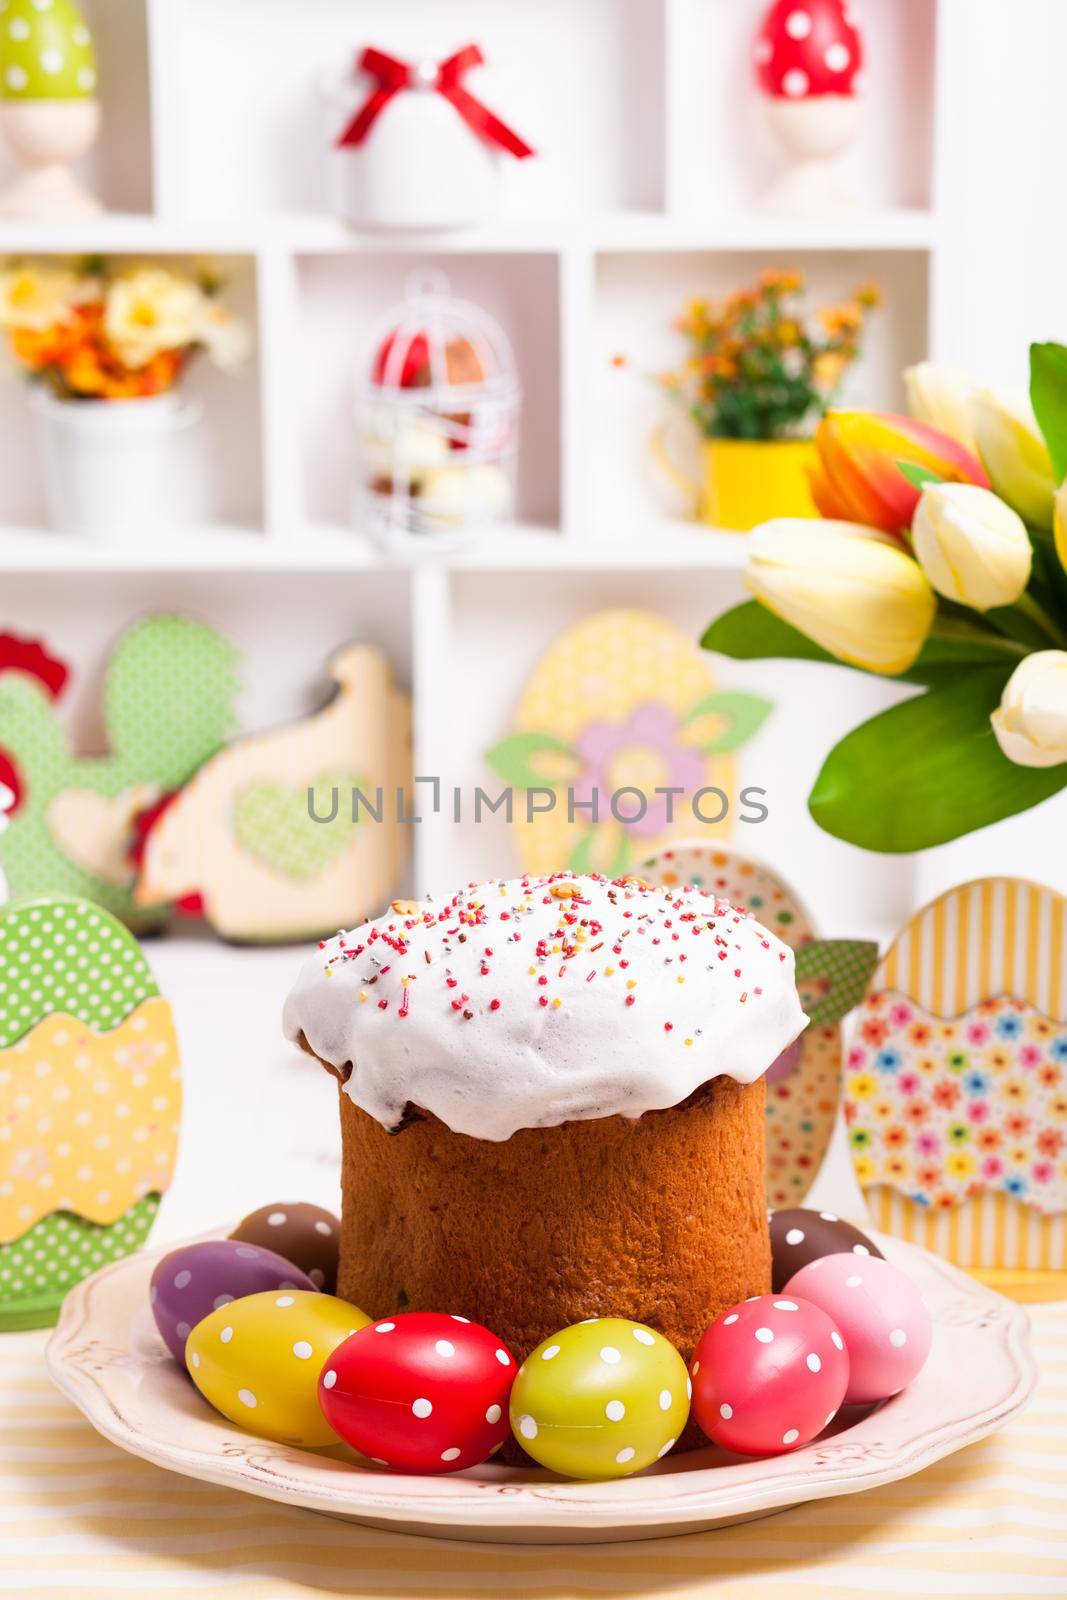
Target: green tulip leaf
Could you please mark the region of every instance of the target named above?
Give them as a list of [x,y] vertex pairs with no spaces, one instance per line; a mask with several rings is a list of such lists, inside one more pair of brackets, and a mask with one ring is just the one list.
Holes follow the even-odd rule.
[[849,733],[828,755],[808,799],[814,821],[828,833],[866,849],[886,853],[911,852],[939,845],[1033,806],[1067,786],[1067,764],[1041,769],[1016,766],[1001,753],[989,721],[1010,671],[1006,666],[953,674],[924,693],[874,717]]
[[705,718],[715,721],[716,726],[698,746],[705,753],[725,753],[734,751],[754,736],[773,709],[773,702],[751,693],[739,691],[720,691],[705,697],[690,710],[684,719],[686,726]]
[[569,745],[556,737],[536,732],[521,732],[506,738],[486,752],[486,759],[496,772],[513,788],[523,790],[535,787],[555,787],[577,772],[579,763]]
[[[701,641],[703,647],[739,660],[786,659],[813,661],[843,667],[852,665],[839,660],[754,600],[743,603],[722,614],[706,630]],[[1021,653],[1001,636],[977,622],[965,608],[942,608],[935,619],[934,629],[913,666],[894,676],[899,680],[924,685],[938,682],[964,666],[992,665],[1003,662],[1009,667],[1017,664]]]
[[1057,483],[1067,478],[1067,347],[1053,342],[1031,344],[1030,352],[1030,394],[1032,406],[1054,467]]
[[903,476],[912,486],[921,489],[926,485],[932,483],[940,483],[945,481],[941,475],[916,463],[903,460],[897,460],[896,465]]

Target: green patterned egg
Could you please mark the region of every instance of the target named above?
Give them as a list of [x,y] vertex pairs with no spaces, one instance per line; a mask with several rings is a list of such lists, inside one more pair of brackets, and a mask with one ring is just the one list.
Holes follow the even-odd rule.
[[687,1423],[692,1389],[684,1362],[672,1343],[647,1326],[620,1318],[597,1318],[566,1328],[538,1346],[521,1366],[509,1398],[512,1430],[525,1451],[541,1465],[569,1477],[590,1480],[620,1478],[642,1469],[669,1453]]
[[70,0],[0,0],[0,98],[20,100],[61,100],[82,99],[93,95],[96,88],[96,66],[92,39],[79,8]]
[[51,1325],[67,1290],[94,1270],[137,1249],[144,1242],[173,1169],[177,1150],[181,1095],[177,1040],[168,1002],[161,996],[136,939],[103,908],[75,897],[54,895],[19,899],[0,908],[0,1259],[0,1330]]

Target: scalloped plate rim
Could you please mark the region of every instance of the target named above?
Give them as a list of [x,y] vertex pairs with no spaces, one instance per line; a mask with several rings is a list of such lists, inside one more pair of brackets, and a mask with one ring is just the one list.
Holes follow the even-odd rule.
[[[86,1359],[102,1320],[94,1302],[112,1277],[133,1276],[142,1286],[145,1305],[151,1268],[177,1241],[109,1264],[70,1291],[46,1351],[46,1365],[54,1382],[101,1434],[127,1452],[181,1474],[276,1501],[375,1526],[454,1539],[543,1542],[550,1533],[556,1542],[649,1538],[750,1519],[812,1500],[860,1492],[913,1474],[989,1434],[1023,1407],[1038,1380],[1025,1311],[928,1251],[867,1229],[889,1257],[919,1266],[919,1278],[939,1280],[963,1302],[998,1313],[988,1336],[998,1340],[1001,1370],[1014,1379],[992,1393],[981,1391],[980,1374],[970,1373],[975,1406],[964,1414],[957,1408],[920,1427],[889,1451],[860,1465],[844,1452],[838,1462],[814,1464],[819,1442],[793,1453],[733,1464],[671,1471],[667,1463],[627,1479],[599,1484],[562,1481],[535,1470],[511,1469],[512,1476],[475,1476],[479,1469],[447,1477],[389,1475],[357,1468],[313,1482],[306,1464],[331,1460],[237,1431],[220,1431],[214,1450],[174,1442],[157,1428],[150,1432],[125,1416],[108,1378],[112,1368],[126,1368],[131,1358],[112,1341],[100,1341],[113,1359],[92,1364]],[[898,1429],[911,1387],[826,1442],[827,1446],[852,1441],[861,1449],[872,1424],[895,1413]],[[189,1426],[182,1416],[161,1404],[157,1409],[163,1423]],[[199,1237],[219,1237],[219,1229]]]

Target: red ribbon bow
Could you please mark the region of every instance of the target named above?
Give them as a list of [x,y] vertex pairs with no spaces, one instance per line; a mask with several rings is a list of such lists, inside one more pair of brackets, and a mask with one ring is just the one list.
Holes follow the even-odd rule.
[[421,86],[432,89],[447,99],[476,134],[498,145],[520,159],[533,155],[533,148],[464,87],[462,80],[468,70],[484,62],[484,56],[477,44],[470,44],[437,65],[435,79],[431,82],[413,66],[372,47],[363,50],[357,68],[377,80],[377,85],[337,140],[338,147],[357,146],[362,143],[385,106],[401,91]]

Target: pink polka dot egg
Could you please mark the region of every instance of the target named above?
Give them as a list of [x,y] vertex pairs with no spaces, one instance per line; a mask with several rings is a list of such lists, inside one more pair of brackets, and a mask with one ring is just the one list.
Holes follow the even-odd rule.
[[830,1255],[809,1263],[791,1278],[784,1293],[810,1300],[834,1320],[844,1337],[850,1360],[850,1377],[845,1398],[847,1403],[867,1403],[883,1400],[898,1392],[915,1378],[927,1360],[932,1340],[932,1318],[921,1293],[908,1276],[888,1261],[873,1257],[859,1259],[852,1253]]
[[791,1293],[762,1295],[728,1308],[710,1325],[697,1346],[691,1367],[694,1413],[701,1428],[717,1445],[744,1455],[773,1455],[800,1447],[819,1435],[832,1421],[844,1399],[849,1377],[849,1358],[844,1339],[831,1317],[817,1306]]

